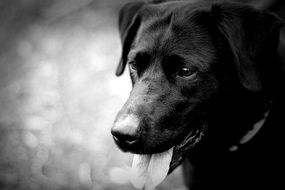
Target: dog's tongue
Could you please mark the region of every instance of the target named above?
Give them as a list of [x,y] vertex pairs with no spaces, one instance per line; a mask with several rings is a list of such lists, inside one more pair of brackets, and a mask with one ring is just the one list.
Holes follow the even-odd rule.
[[164,152],[156,154],[146,155],[139,155],[135,154],[133,160],[132,166],[131,181],[134,186],[135,187],[140,189],[144,187],[145,190],[152,190],[163,181],[165,177],[166,177],[169,170],[170,164],[172,158],[173,152],[173,146],[172,148]]

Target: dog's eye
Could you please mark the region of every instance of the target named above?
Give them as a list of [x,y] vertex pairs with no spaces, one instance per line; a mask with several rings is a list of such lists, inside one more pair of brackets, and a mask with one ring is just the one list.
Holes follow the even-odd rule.
[[130,70],[132,71],[136,71],[137,69],[137,64],[134,62],[130,62],[129,65]]
[[194,71],[187,67],[183,66],[179,68],[178,67],[177,74],[179,77],[187,78],[193,75],[194,73]]

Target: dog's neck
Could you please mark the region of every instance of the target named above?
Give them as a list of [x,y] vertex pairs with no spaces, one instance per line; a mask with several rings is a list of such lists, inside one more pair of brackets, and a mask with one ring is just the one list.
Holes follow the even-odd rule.
[[266,129],[264,125],[272,113],[271,108],[273,109],[273,103],[274,98],[269,95],[262,93],[249,93],[246,91],[239,91],[241,92],[233,91],[233,96],[227,99],[222,99],[226,101],[225,102],[217,104],[216,110],[212,111],[210,117],[208,130],[206,132],[206,137],[203,142],[202,141],[197,149],[201,149],[201,154],[205,154],[203,152],[211,152],[214,147],[218,152],[217,148],[221,152],[235,152],[238,150],[244,150],[250,148],[256,141]]
[[270,110],[267,110],[264,114],[263,118],[258,121],[253,125],[252,129],[248,130],[244,136],[235,144],[230,147],[229,150],[231,152],[237,151],[241,146],[246,144],[256,136],[259,131],[260,131],[267,119],[270,112]]
[[239,141],[231,146],[230,146],[228,150],[231,152],[235,152],[236,151],[240,148],[245,145],[255,137],[264,125],[266,121],[267,120],[270,113],[270,109],[271,101],[269,101],[265,103],[267,105],[263,115],[261,119],[254,123],[251,129],[250,129],[241,137]]

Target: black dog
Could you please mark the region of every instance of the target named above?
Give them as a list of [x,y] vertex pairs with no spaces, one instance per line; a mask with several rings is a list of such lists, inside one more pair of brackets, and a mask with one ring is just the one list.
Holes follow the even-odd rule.
[[173,149],[169,171],[173,171],[184,159],[184,166],[187,184],[192,189],[275,189],[280,188],[283,163],[282,130],[284,126],[284,100],[285,94],[283,90],[285,82],[281,64],[278,59],[277,49],[279,40],[279,31],[282,25],[282,21],[274,15],[265,11],[257,10],[246,5],[224,2],[194,1],[169,1],[152,3],[138,2],[128,3],[120,10],[119,29],[123,45],[121,61],[115,75],[121,75],[128,63],[133,85],[133,89],[128,100],[117,116],[112,132],[115,141],[122,150],[138,154],[154,154]]

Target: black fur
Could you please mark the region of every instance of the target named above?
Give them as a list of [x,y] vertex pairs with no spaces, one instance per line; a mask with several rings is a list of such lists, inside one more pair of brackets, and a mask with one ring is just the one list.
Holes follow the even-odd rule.
[[[126,4],[120,11],[119,28],[123,45],[122,59],[115,74],[122,75],[125,65],[130,64],[130,73],[133,85],[133,89],[128,100],[118,115],[117,120],[124,114],[136,114],[139,118],[139,125],[136,133],[123,138],[136,139],[136,143],[128,144],[117,142],[121,150],[142,154],[150,154],[164,151],[174,146],[176,147],[171,167],[171,172],[185,158],[185,173],[192,181],[188,184],[191,189],[257,189],[261,188],[276,189],[282,182],[278,167],[283,166],[282,154],[283,150],[281,139],[284,111],[284,76],[281,64],[278,60],[277,49],[282,21],[273,14],[244,5],[224,2],[192,1],[176,1],[160,2],[153,3],[137,2]],[[269,109],[269,114],[263,127],[251,141],[239,147],[236,151],[230,152],[229,148],[237,143]],[[186,66],[193,73],[187,77],[178,76],[181,66]],[[197,133],[194,139],[181,146],[189,133]],[[187,169],[191,168],[195,171],[190,176]]]

